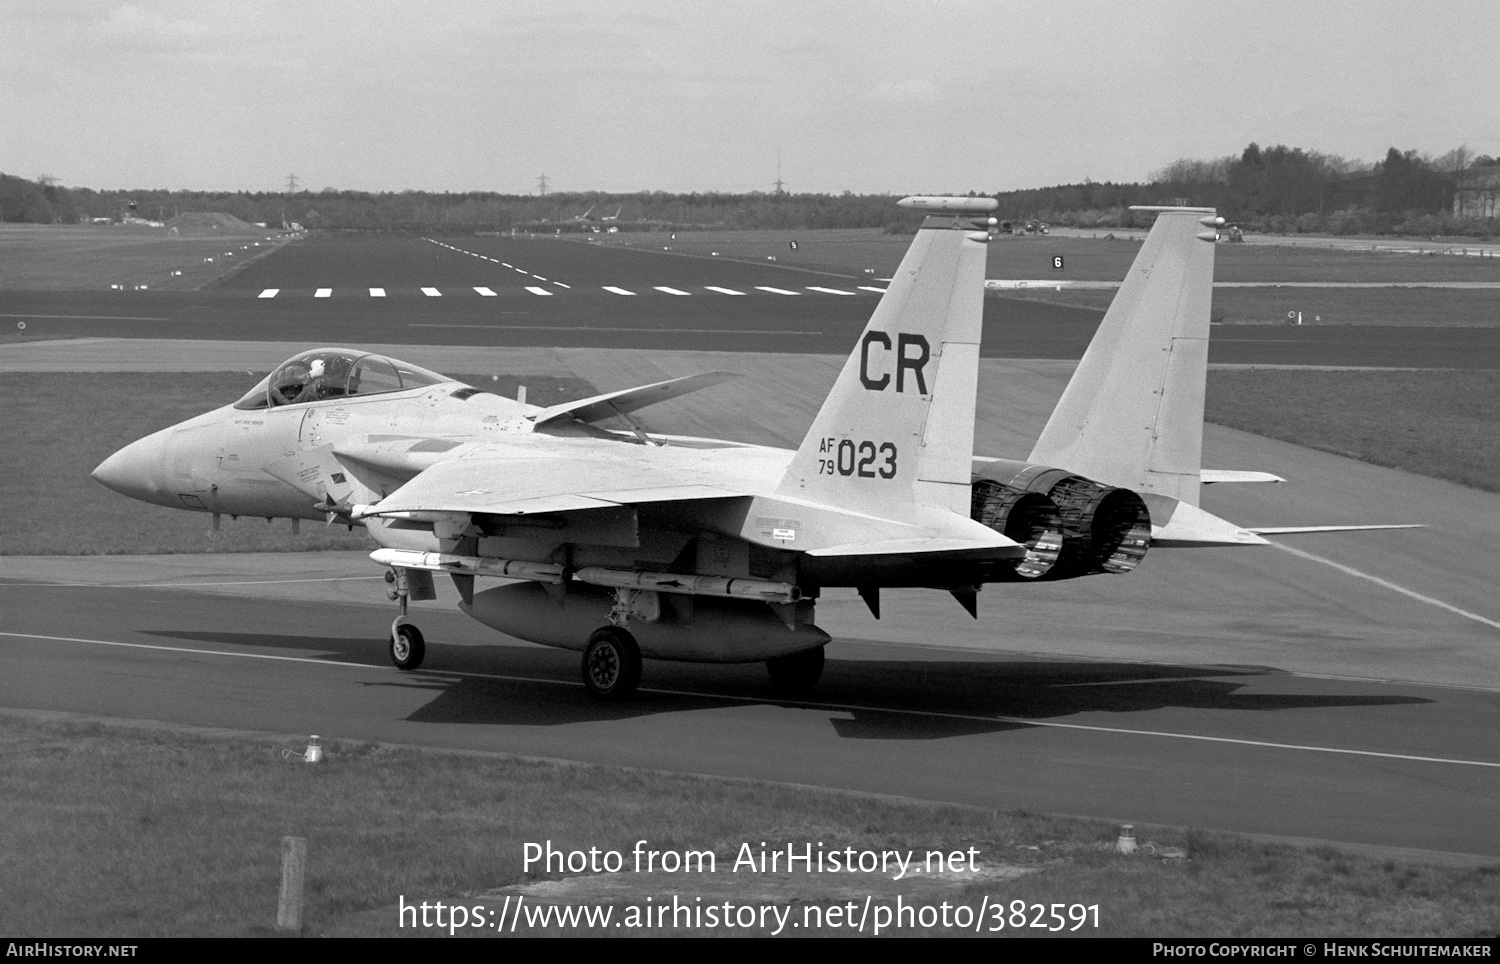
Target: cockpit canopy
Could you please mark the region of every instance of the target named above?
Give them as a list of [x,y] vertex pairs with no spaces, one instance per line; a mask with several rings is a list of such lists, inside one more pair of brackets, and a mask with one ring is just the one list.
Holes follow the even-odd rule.
[[260,409],[354,396],[365,396],[402,391],[452,381],[447,377],[411,364],[376,354],[347,349],[321,348],[304,352],[283,363],[234,405],[239,409]]

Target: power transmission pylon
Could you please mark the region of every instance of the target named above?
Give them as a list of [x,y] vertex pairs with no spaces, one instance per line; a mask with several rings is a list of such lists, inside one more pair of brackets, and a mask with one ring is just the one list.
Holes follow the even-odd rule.
[[548,179],[544,172],[538,176],[537,180],[539,187],[539,192],[540,196],[545,196],[547,189]]

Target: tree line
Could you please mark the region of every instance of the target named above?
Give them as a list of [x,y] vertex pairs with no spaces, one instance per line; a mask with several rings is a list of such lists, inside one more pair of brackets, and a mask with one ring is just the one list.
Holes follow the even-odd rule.
[[[921,216],[896,209],[890,195],[753,193],[579,192],[533,196],[490,192],[366,191],[220,192],[68,188],[48,176],[32,180],[0,173],[0,221],[60,224],[131,217],[165,221],[179,213],[209,211],[275,227],[295,222],[313,230],[425,230],[528,231],[878,228],[893,232],[913,231]],[[1084,183],[996,193],[1002,218],[1013,221],[1033,219],[1084,227],[1132,226],[1143,221],[1127,210],[1132,205],[1184,204],[1211,206],[1248,229],[1273,232],[1456,234],[1490,235],[1500,231],[1495,219],[1457,218],[1452,214],[1455,191],[1500,162],[1460,147],[1436,158],[1391,148],[1383,160],[1369,164],[1281,145],[1263,149],[1253,142],[1239,154],[1211,160],[1178,159],[1140,183]]]
[[1251,230],[1275,233],[1394,234],[1426,235],[1451,234],[1487,236],[1500,233],[1496,218],[1463,218],[1453,215],[1455,192],[1484,178],[1496,178],[1500,160],[1461,147],[1435,158],[1391,147],[1382,161],[1371,164],[1281,145],[1264,149],[1253,142],[1239,154],[1211,160],[1181,159],[1152,174],[1145,184],[1068,185],[1000,196],[1003,210],[1077,226],[1133,226],[1129,205],[1185,204],[1216,208],[1221,214]]

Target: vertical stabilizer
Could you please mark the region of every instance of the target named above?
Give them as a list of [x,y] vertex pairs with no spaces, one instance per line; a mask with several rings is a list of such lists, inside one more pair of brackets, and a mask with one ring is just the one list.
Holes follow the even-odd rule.
[[1198,505],[1199,497],[1204,401],[1216,227],[1221,222],[1210,208],[1132,208],[1161,212],[1031,454],[1029,461],[1056,466],[1103,482]]
[[777,494],[875,513],[897,514],[914,505],[936,506],[968,517],[986,252],[993,198],[906,198],[901,206],[942,213],[926,218],[780,484]]

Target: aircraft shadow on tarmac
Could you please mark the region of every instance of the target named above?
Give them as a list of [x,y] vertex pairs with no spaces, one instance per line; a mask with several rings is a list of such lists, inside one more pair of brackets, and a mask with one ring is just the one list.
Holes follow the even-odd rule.
[[[976,659],[892,660],[829,659],[820,685],[802,698],[775,693],[761,664],[708,665],[647,661],[641,690],[625,702],[611,703],[589,699],[578,679],[578,655],[568,651],[527,646],[453,647],[431,653],[424,669],[407,674],[390,667],[388,679],[355,685],[430,691],[434,697],[406,718],[414,723],[553,726],[758,704],[828,710],[835,733],[849,739],[928,740],[1029,728],[1014,717],[1048,721],[1088,713],[1144,713],[1168,708],[1234,711],[1278,711],[1428,704],[1434,701],[1416,696],[1307,691],[1319,682],[1299,679],[1275,692],[1248,692],[1247,685],[1285,675],[1274,667],[1129,663],[994,657]],[[155,630],[148,635],[195,642],[298,652],[305,657],[381,665],[374,657],[384,650],[367,638],[200,631]]]

